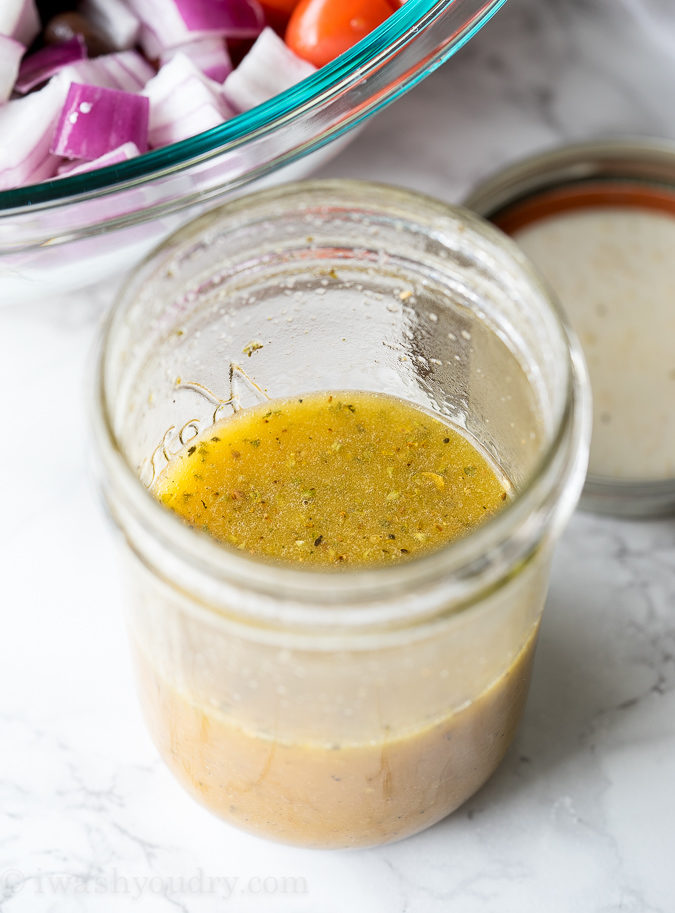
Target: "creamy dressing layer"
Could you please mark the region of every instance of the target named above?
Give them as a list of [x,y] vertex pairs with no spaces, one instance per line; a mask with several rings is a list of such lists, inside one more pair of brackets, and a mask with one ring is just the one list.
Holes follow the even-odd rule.
[[642,208],[611,208],[578,209],[549,216],[516,232],[513,237],[538,266],[558,296],[580,338],[588,365],[593,392],[594,419],[589,471],[593,475],[628,480],[657,480],[675,477],[675,216]]

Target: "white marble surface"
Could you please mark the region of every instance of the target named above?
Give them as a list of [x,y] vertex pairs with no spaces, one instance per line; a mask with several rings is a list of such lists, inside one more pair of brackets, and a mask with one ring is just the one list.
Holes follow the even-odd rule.
[[[0,399],[3,424],[1,554],[3,621],[0,658],[0,912],[13,913],[52,911],[223,911],[279,913],[475,913],[584,912],[671,913],[675,908],[675,519],[640,524],[576,515],[558,548],[529,704],[515,744],[492,781],[451,818],[418,837],[374,851],[324,853],[285,848],[236,832],[205,813],[177,787],[158,759],[144,731],[133,692],[121,616],[113,533],[102,513],[87,470],[89,449],[84,401],[90,346],[110,289],[61,301],[0,309]],[[326,172],[402,183],[453,201],[460,199],[472,182],[512,157],[565,140],[628,132],[675,136],[675,8],[670,0],[514,0],[456,59],[378,118]]]

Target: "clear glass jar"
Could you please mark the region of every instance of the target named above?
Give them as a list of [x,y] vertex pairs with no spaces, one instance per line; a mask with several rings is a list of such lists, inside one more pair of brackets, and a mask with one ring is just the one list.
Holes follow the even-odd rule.
[[[670,244],[670,239],[649,250],[654,236],[645,232],[644,221],[640,239],[634,223],[627,244],[636,253],[622,260],[616,236],[604,225],[598,231],[598,255],[591,243],[584,263],[600,277],[595,287],[584,274],[583,261],[568,251],[561,251],[558,258],[581,285],[579,295],[559,289],[549,270],[548,280],[567,305],[571,319],[589,346],[587,353],[593,384],[597,383],[590,465],[581,501],[582,508],[625,517],[650,517],[675,514],[675,477],[673,473],[673,404],[672,379],[669,375],[672,328],[672,280],[658,288],[659,269],[650,268],[650,253],[657,265],[665,257],[659,248]],[[567,145],[530,156],[491,175],[474,188],[463,204],[522,243],[519,231],[561,214],[592,212],[655,215],[660,219],[675,216],[675,145],[671,141],[641,137],[620,137]],[[606,307],[607,326],[599,333],[589,317]],[[619,295],[611,293],[613,279],[620,287]],[[608,290],[599,299],[597,289],[604,286]],[[612,403],[613,422],[608,413],[608,401]],[[649,276],[654,275],[651,288],[644,277]],[[665,263],[673,270],[666,252]],[[644,267],[636,266],[643,257]]]
[[[427,828],[457,807],[487,779],[504,755],[522,712],[548,576],[551,545],[578,498],[588,458],[589,403],[582,358],[555,305],[512,241],[469,213],[402,190],[353,182],[295,184],[230,203],[184,228],[154,253],[128,282],[105,328],[96,383],[94,416],[103,492],[124,537],[130,592],[128,621],[143,709],[157,747],[180,781],[205,805],[234,824],[285,842],[324,847],[375,845]],[[503,510],[465,538],[407,563],[362,570],[316,572],[258,561],[189,527],[158,503],[149,489],[157,472],[193,436],[242,406],[303,391],[362,389],[398,395],[466,430],[507,475],[515,492]]]

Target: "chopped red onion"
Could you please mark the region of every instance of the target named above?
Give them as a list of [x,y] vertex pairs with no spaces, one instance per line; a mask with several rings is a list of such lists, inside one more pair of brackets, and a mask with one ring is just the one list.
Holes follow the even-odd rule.
[[231,38],[239,38],[254,37],[260,33],[265,24],[265,18],[261,7],[257,0],[173,0],[183,20],[191,32],[196,32],[221,34]]
[[167,119],[164,124],[158,123],[155,127],[152,134],[153,140],[152,148],[159,148],[197,135],[218,126],[227,119],[223,117],[220,109],[208,101],[198,106],[192,101],[189,111],[182,115],[179,120]]
[[140,43],[146,55],[152,59],[158,58],[163,50],[206,37],[219,36],[231,39],[254,38],[260,33],[265,23],[263,11],[257,0],[127,0],[128,4],[140,19],[143,25],[140,35]]
[[78,8],[85,17],[105,38],[110,46],[119,51],[133,48],[138,41],[141,23],[139,19],[124,0],[81,0]]
[[165,50],[160,57],[160,62],[162,66],[169,62],[177,53],[182,53],[192,61],[203,74],[221,85],[233,68],[227,47],[223,39],[219,37],[207,37],[173,48]]
[[223,86],[223,93],[227,101],[238,111],[246,111],[266,101],[315,72],[316,67],[297,56],[271,28],[266,27],[237,68],[227,77]]
[[67,84],[57,75],[45,87],[24,97],[9,102],[0,108],[0,190],[27,185],[48,179],[56,173],[60,159],[50,152],[50,146],[54,131],[67,91]]
[[27,48],[37,36],[40,30],[40,21],[34,0],[0,0],[0,34],[15,39]]
[[149,103],[146,96],[98,86],[72,83],[70,87],[56,127],[50,151],[57,155],[72,159],[94,160],[128,142],[133,142],[141,152],[147,151]]
[[[167,48],[153,28],[142,22],[139,37],[139,44],[146,58],[154,61],[159,60],[162,54]],[[186,37],[184,41],[189,41],[190,37]]]
[[25,49],[21,43],[8,36],[0,35],[0,105],[8,100],[12,92],[19,68],[20,62]]
[[138,52],[132,50],[114,53],[76,62],[63,68],[60,72],[68,81],[116,89],[129,92],[139,92],[151,78],[155,75],[155,71]]
[[71,161],[64,164],[59,167],[57,172],[59,176],[73,175],[120,163],[136,157],[141,153],[138,147],[132,142],[127,142],[117,148],[106,153],[95,160],[83,162],[81,161]]
[[87,50],[85,42],[81,35],[76,35],[67,41],[52,45],[48,45],[23,59],[15,86],[15,90],[22,95],[38,85],[45,82],[63,67],[69,64],[87,58]]
[[149,145],[155,148],[187,138],[214,127],[233,116],[233,112],[223,98],[220,85],[207,78],[187,56],[177,52],[170,61],[160,68],[158,74],[145,86],[144,93],[150,100]]
[[[88,59],[84,37],[78,35],[59,44],[47,46],[21,60],[40,28],[35,0],[0,0],[0,190],[38,182],[59,174],[72,174],[121,163],[148,150],[190,138],[266,101],[315,72],[315,67],[294,54],[271,28],[265,26],[263,7],[258,0],[71,0],[108,43],[119,51]],[[256,38],[255,43],[236,69],[232,70],[227,41]],[[28,93],[25,98],[7,101],[14,93]],[[139,44],[146,56],[133,49]],[[47,81],[38,92],[33,89]]]

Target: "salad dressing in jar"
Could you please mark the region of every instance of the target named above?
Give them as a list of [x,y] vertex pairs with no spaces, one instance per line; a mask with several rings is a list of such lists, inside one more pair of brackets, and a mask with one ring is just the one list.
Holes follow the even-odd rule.
[[[452,427],[396,398],[350,391],[308,394],[291,401],[272,401],[240,412],[196,437],[165,468],[153,488],[157,497],[188,523],[248,553],[280,561],[323,567],[375,566],[410,559],[468,533],[504,505],[507,493],[497,474],[473,444]],[[242,719],[207,701],[199,702],[162,680],[138,647],[137,661],[150,727],[175,773],[200,800],[226,818],[256,831],[264,819],[266,832],[285,841],[343,844],[384,842],[439,819],[477,787],[502,756],[511,739],[527,689],[535,641],[536,628],[500,678],[470,702],[422,726],[401,731],[382,720],[381,736],[368,739],[294,738],[246,727]],[[325,712],[333,716],[358,713],[359,704],[331,707],[326,698]]]
[[104,494],[124,537],[129,586],[128,627],[144,714],[157,748],[186,789],[224,819],[273,839],[313,847],[369,846],[405,837],[447,816],[485,782],[503,757],[522,713],[547,583],[552,543],[578,497],[585,471],[589,423],[583,363],[549,296],[513,243],[468,213],[392,187],[337,181],[288,186],[229,204],[186,227],[155,253],[129,282],[108,322],[99,367],[95,421]]
[[542,273],[560,300],[580,339],[587,360],[593,394],[594,418],[588,477],[583,502],[592,509],[640,517],[668,513],[675,509],[675,314],[675,148],[664,142],[644,140],[616,140],[565,147],[512,166],[477,187],[465,203],[513,237]]
[[306,394],[292,400],[272,401],[241,411],[196,437],[165,467],[153,488],[158,499],[192,526],[251,555],[321,567],[344,567],[388,563],[426,552],[467,533],[503,506],[508,493],[496,472],[477,448],[453,427],[399,399],[354,391]]
[[592,475],[626,481],[660,481],[675,478],[675,263],[675,194],[671,213],[650,209],[641,198],[636,206],[581,206],[555,213],[515,231],[513,237],[536,264],[558,294],[580,338],[587,361],[594,397],[594,422],[589,470]]

